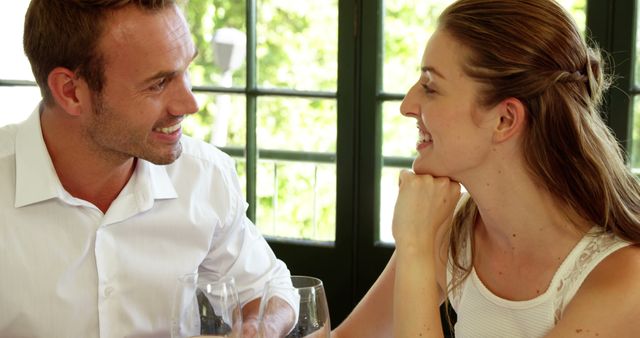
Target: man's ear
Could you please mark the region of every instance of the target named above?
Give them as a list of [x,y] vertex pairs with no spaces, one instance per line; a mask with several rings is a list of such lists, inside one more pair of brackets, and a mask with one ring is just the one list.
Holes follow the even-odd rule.
[[521,101],[515,98],[507,98],[500,103],[497,107],[498,111],[499,119],[494,131],[494,142],[503,142],[520,133],[523,129],[525,125],[526,112],[524,106]]
[[82,96],[79,91],[81,90],[81,81],[72,70],[62,67],[56,67],[49,73],[48,80],[48,85],[54,99],[58,106],[59,106],[70,115],[77,116],[81,114],[82,103],[80,99]]

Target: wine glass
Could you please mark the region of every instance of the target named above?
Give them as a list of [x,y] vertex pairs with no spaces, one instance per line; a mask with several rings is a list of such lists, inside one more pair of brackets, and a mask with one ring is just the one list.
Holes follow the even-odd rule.
[[191,273],[179,278],[174,301],[171,326],[171,338],[208,337],[241,338],[242,332],[242,315],[234,280],[231,276],[218,279],[211,274],[201,273]]
[[280,337],[293,338],[305,337],[314,338],[329,338],[331,329],[329,312],[325,292],[322,281],[317,278],[306,276],[293,276],[289,277],[280,277],[270,280],[265,287],[261,301],[259,313],[259,333],[262,338],[275,338],[272,333],[267,331],[269,327],[274,327],[268,322],[280,317],[274,311],[278,311],[278,304],[288,303],[295,311],[297,315],[295,323],[291,323],[287,334]]

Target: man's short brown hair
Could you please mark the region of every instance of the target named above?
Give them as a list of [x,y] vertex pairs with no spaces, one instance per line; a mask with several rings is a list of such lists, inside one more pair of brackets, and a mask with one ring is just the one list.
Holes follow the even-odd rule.
[[105,19],[110,12],[128,5],[133,5],[146,10],[159,10],[175,4],[177,0],[32,0],[27,11],[25,18],[23,43],[25,52],[30,62],[35,79],[39,86],[44,104],[49,105],[53,103],[52,95],[48,85],[48,75],[55,67],[64,67],[75,72],[86,81],[90,89],[99,94],[104,86],[104,62],[103,57],[97,47],[104,28]]

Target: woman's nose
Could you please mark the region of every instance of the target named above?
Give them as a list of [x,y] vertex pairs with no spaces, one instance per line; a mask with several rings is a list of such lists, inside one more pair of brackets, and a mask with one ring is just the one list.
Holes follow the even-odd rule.
[[419,109],[419,105],[416,99],[416,90],[420,84],[415,83],[409,90],[406,94],[400,106],[400,111],[403,116],[408,117],[416,117],[420,114]]

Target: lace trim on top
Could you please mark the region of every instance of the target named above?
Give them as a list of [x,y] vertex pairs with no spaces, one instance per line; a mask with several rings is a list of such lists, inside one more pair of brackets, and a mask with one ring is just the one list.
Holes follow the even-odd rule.
[[[575,294],[584,280],[597,264],[611,253],[620,248],[631,244],[609,233],[603,234],[596,234],[601,228],[594,226],[576,245],[562,263],[552,278],[547,292],[531,300],[521,302],[529,302],[541,297],[547,296],[550,291],[552,294],[555,323],[560,320],[565,307]],[[465,276],[464,271],[457,269],[453,270],[453,261],[450,255],[447,272],[447,281],[449,286],[459,283],[457,287],[449,291],[450,300],[455,309],[460,303],[465,286],[471,279],[462,280]],[[468,238],[461,248],[464,254],[461,258],[463,265],[467,266],[471,257],[471,251]]]
[[589,240],[581,251],[571,252],[567,260],[579,253],[578,259],[573,259],[573,264],[564,270],[562,265],[559,272],[559,277],[555,284],[551,286],[556,288],[556,295],[553,306],[555,310],[554,319],[556,324],[562,317],[563,311],[568,303],[573,297],[589,273],[594,269],[596,265],[614,251],[631,244],[609,233],[597,235],[593,233],[598,229],[594,227],[585,237]]

